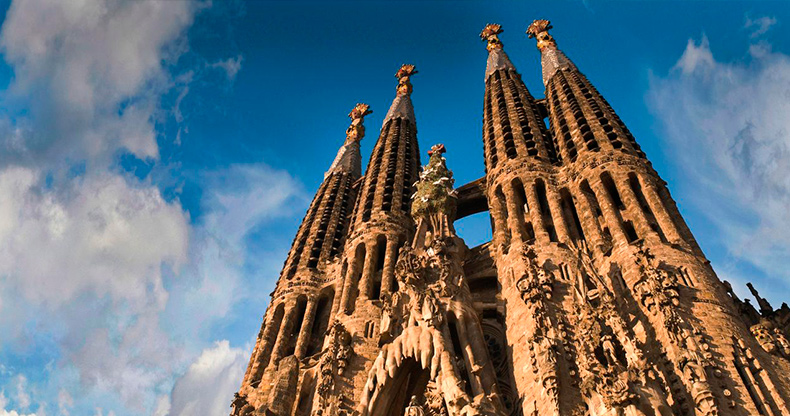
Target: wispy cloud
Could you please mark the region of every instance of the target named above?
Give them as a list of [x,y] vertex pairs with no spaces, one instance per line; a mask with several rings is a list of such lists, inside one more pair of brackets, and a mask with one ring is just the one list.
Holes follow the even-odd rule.
[[[790,272],[785,261],[790,257],[790,236],[786,232],[790,217],[790,165],[786,162],[790,156],[790,120],[786,116],[790,111],[790,57],[781,53],[772,52],[769,47],[751,47],[745,60],[725,62],[716,59],[709,46],[709,40],[705,36],[698,42],[690,40],[674,68],[665,76],[653,76],[648,96],[649,104],[660,122],[666,143],[679,167],[687,173],[684,198],[692,203],[697,211],[715,225],[721,241],[727,249],[732,261],[713,264],[725,267],[724,273],[742,281],[759,277],[771,279],[774,284],[770,296],[774,301],[790,299]],[[772,18],[748,20],[747,26],[762,34],[777,22]],[[738,263],[750,266],[737,267]]]
[[[162,109],[163,96],[174,91],[187,95],[193,72],[175,73],[173,64],[189,50],[188,30],[196,14],[211,2],[190,1],[130,2],[111,0],[60,2],[28,0],[12,2],[0,34],[0,48],[16,76],[0,99],[6,116],[0,118],[0,245],[0,328],[3,332],[4,364],[13,369],[0,373],[0,384],[10,396],[0,395],[0,416],[35,414],[167,414],[172,409],[189,409],[188,392],[200,393],[202,415],[226,410],[243,364],[239,347],[195,335],[195,330],[225,315],[242,296],[247,237],[251,229],[291,211],[288,206],[303,196],[297,180],[262,163],[219,168],[202,176],[204,214],[200,223],[193,220],[178,201],[164,198],[155,178],[142,179],[122,173],[114,163],[118,152],[159,163],[159,145],[164,136],[157,121],[170,115],[178,125],[188,118],[177,104],[174,111]],[[198,63],[193,70],[223,71],[225,81],[232,81],[242,66],[241,55],[212,63]],[[14,352],[32,358],[33,363],[14,361]],[[222,388],[217,388],[217,377],[223,378]]]
[[756,38],[767,33],[770,29],[778,23],[778,21],[775,17],[767,16],[752,19],[751,17],[747,16],[745,21],[744,28],[750,31],[750,38]]

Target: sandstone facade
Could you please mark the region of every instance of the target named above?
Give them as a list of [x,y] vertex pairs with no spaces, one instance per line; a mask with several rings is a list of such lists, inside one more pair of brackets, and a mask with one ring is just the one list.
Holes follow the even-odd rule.
[[[486,176],[456,189],[439,145],[433,146],[427,166],[421,171],[416,124],[411,100],[413,65],[400,68],[396,96],[387,114],[364,176],[360,172],[359,140],[364,136],[363,118],[371,111],[362,103],[353,110],[346,139],[300,226],[268,308],[242,385],[232,405],[232,415],[524,415],[790,415],[790,307],[775,310],[752,288],[758,307],[738,298],[727,283],[719,280],[687,227],[666,187],[623,122],[586,77],[556,46],[548,21],[537,20],[527,30],[540,49],[546,98],[537,100],[528,91],[499,41],[500,25],[488,25],[481,34],[489,52],[485,81],[483,142]],[[488,210],[492,218],[493,241],[471,249],[454,233],[453,220]]]

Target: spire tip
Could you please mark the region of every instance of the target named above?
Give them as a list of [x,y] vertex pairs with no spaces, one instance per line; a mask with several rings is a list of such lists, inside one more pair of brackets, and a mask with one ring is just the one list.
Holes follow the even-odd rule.
[[352,121],[346,132],[346,142],[361,140],[364,137],[365,129],[363,124],[365,116],[371,114],[372,112],[369,105],[364,103],[357,103],[355,107],[351,111],[348,116],[352,119]]
[[549,20],[540,19],[538,20],[534,20],[529,26],[526,32],[529,38],[536,38],[537,42],[537,47],[542,50],[551,47],[556,48],[556,43],[552,36],[547,32],[553,28]]
[[410,95],[413,89],[410,81],[410,77],[418,72],[414,64],[403,64],[395,75],[398,79],[398,85],[396,89],[399,95],[403,94]]
[[498,34],[502,33],[503,31],[500,24],[493,23],[495,24],[487,24],[483,30],[480,34],[481,40],[487,41],[487,50],[490,51],[494,49],[501,49],[503,46],[502,42],[498,39]]

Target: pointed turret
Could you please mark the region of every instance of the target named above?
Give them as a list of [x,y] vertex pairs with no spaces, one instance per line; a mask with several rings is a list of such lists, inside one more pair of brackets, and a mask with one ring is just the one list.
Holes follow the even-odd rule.
[[414,65],[403,65],[395,75],[398,79],[397,94],[384,119],[380,135],[372,153],[365,176],[356,210],[355,225],[365,223],[383,212],[385,216],[390,214],[407,215],[413,183],[417,178],[419,162],[419,151],[416,138],[416,123],[411,97],[413,88],[409,78],[417,72]]
[[[277,284],[270,307],[267,311],[240,390],[234,402],[234,407],[237,413],[268,397],[269,390],[276,380],[287,380],[294,371],[298,372],[298,366],[280,378],[276,376],[286,370],[280,363],[297,362],[292,357],[301,359],[307,355],[312,355],[322,348],[334,297],[334,291],[316,288],[314,282],[330,273],[326,268],[328,263],[337,257],[347,234],[350,217],[348,212],[356,197],[355,184],[360,176],[360,157],[359,142],[364,136],[363,118],[371,112],[367,104],[357,104],[349,115],[352,121],[346,132],[346,138],[310,205],[295,238]],[[289,400],[278,396],[273,401],[290,404]]]
[[398,80],[395,97],[384,119],[379,138],[373,149],[359,192],[346,251],[348,263],[341,299],[342,310],[348,314],[354,310],[359,300],[364,307],[380,307],[370,303],[391,292],[394,283],[393,272],[398,250],[413,233],[414,223],[409,214],[414,183],[418,178],[418,169],[420,164],[414,111],[411,99],[412,87],[410,77],[417,73],[415,65],[402,65],[395,75]]
[[[355,199],[355,193],[352,187],[361,174],[361,159],[359,143],[365,134],[364,117],[372,112],[367,104],[357,104],[349,114],[352,121],[346,132],[346,139],[329,169],[325,174],[325,178],[315,196],[298,232],[282,273],[288,280],[292,279],[300,267],[315,269],[324,261],[340,252],[349,221],[349,210]],[[307,242],[311,242],[308,253],[304,253]]]
[[546,97],[548,105],[551,128],[555,142],[563,159],[573,163],[582,152],[597,152],[601,150],[615,150],[640,157],[645,156],[629,131],[607,102],[565,54],[557,48],[556,42],[549,32],[552,27],[548,20],[535,20],[527,29],[528,37],[536,39],[541,55],[543,82],[546,88]]
[[489,172],[509,159],[519,159],[530,158],[551,163],[556,161],[556,154],[534,99],[527,89],[509,58],[503,49],[503,45],[498,36],[502,31],[501,26],[497,24],[488,24],[480,34],[481,39],[487,42],[488,57],[485,75],[486,82],[483,137],[486,159],[486,168]]

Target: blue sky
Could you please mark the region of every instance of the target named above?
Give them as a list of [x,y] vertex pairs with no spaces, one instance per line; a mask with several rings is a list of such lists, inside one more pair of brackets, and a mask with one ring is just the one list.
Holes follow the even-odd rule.
[[[629,127],[670,189],[714,268],[744,296],[744,283],[751,280],[776,307],[790,298],[790,238],[786,234],[790,202],[790,35],[790,7],[784,2],[449,2],[141,1],[87,0],[83,2],[20,1],[2,3],[0,83],[0,331],[0,415],[224,415],[241,379],[271,291],[301,217],[344,138],[348,112],[358,101],[372,105],[361,150],[366,161],[394,92],[396,69],[403,63],[417,64],[413,95],[421,150],[443,142],[458,186],[483,176],[481,131],[486,49],[477,36],[487,22],[502,23],[505,48],[533,95],[542,97],[538,50],[523,32],[533,18],[551,19],[558,45],[597,86]],[[471,247],[491,238],[485,213],[458,222],[459,232]]]

